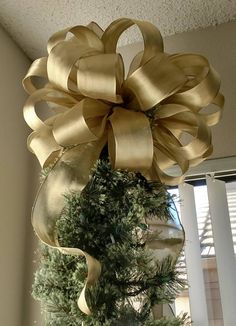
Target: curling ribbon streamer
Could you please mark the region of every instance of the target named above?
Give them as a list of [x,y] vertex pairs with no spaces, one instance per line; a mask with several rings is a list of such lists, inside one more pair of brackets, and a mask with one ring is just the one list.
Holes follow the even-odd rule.
[[[24,116],[27,124],[34,130],[28,139],[28,147],[38,158],[43,168],[57,160],[51,174],[57,169],[66,175],[64,167],[67,163],[63,157],[73,149],[85,151],[90,160],[86,167],[82,162],[78,172],[86,177],[80,185],[80,191],[86,185],[91,167],[99,156],[104,145],[108,143],[109,154],[113,167],[137,171],[152,179],[157,179],[166,184],[173,185],[180,183],[189,167],[198,164],[211,154],[212,150],[210,126],[217,124],[222,114],[224,98],[220,91],[220,81],[217,73],[203,56],[196,54],[177,54],[171,55],[164,53],[162,37],[158,29],[149,22],[123,18],[112,22],[104,32],[97,24],[91,23],[87,26],[77,26],[57,32],[48,41],[48,56],[34,61],[23,81],[24,88],[30,95],[24,107]],[[144,51],[135,55],[125,79],[123,59],[116,51],[117,44],[121,34],[132,25],[136,25],[141,32],[144,44]],[[33,225],[40,239],[49,245],[58,247],[52,231],[55,227],[55,223],[42,217],[42,208],[37,202],[50,191],[50,174],[42,187],[36,200],[33,215]],[[88,263],[88,283],[92,284],[99,275],[100,271],[99,262],[84,252],[72,248],[62,249],[68,253],[85,255]],[[55,114],[44,121],[36,114],[36,105],[41,102],[46,103]],[[174,165],[178,165],[182,174],[176,177],[169,175],[166,170]],[[86,313],[91,313],[85,301],[85,288],[79,303],[80,309]],[[39,77],[45,80],[44,86],[38,89],[33,77]],[[216,109],[213,113],[204,113],[202,109],[213,103]],[[59,217],[63,204],[55,206],[54,215]],[[90,274],[95,265],[97,271],[90,281]],[[185,134],[191,139],[187,144],[182,141]]]

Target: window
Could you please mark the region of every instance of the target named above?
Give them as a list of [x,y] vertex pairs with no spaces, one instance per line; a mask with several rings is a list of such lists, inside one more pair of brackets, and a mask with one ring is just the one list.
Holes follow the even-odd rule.
[[[209,190],[206,183],[200,185],[194,186],[193,191],[195,206],[195,213],[197,221],[197,229],[199,241],[198,244],[200,248],[201,266],[203,276],[204,292],[207,307],[208,325],[211,326],[224,326],[223,315],[221,292],[222,288],[226,282],[226,280],[219,280],[217,259],[219,262],[220,257],[217,258],[215,245],[212,219],[211,212],[211,208],[209,204],[208,195]],[[225,183],[225,184],[230,222],[232,243],[235,255],[236,253],[236,180]],[[175,302],[176,313],[185,312],[189,312],[191,316],[191,300],[194,300],[190,294],[189,288],[186,289]],[[187,279],[188,271],[188,262],[186,263],[184,251],[178,262],[178,267],[181,271],[183,277]],[[171,189],[168,191],[176,196],[175,203],[181,219],[181,205],[184,205],[185,198],[180,200],[180,196],[179,189]],[[186,233],[186,247],[192,241],[187,232]],[[222,221],[226,218],[228,216],[222,216]],[[234,283],[236,280],[236,273],[234,276]],[[189,281],[189,287],[193,286]],[[236,261],[234,255],[235,265],[236,269]],[[192,316],[193,322],[195,317],[197,316]],[[226,239],[222,239],[223,243]],[[223,238],[224,232],[223,231],[222,236]]]

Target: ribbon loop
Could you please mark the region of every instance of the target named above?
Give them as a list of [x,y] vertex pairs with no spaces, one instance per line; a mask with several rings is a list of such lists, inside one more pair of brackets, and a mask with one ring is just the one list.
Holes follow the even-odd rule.
[[214,99],[219,91],[220,85],[219,75],[216,72],[209,64],[206,58],[202,56],[193,54],[179,54],[170,57],[170,60],[178,66],[186,75],[191,82],[192,82],[189,88],[187,83],[185,86],[187,89],[173,95],[174,96],[168,100],[172,102],[186,105],[192,107],[202,108],[210,104]]
[[34,84],[32,78],[34,77],[38,77],[47,79],[48,78],[47,73],[47,57],[43,57],[35,60],[30,67],[26,75],[23,80],[23,86],[25,90],[28,94],[31,94],[37,90],[37,88]]
[[74,91],[77,89],[76,85],[76,81],[73,77],[73,69],[75,64],[82,56],[90,53],[90,48],[81,48],[74,42],[68,42],[64,41],[57,44],[52,50],[49,54],[47,68],[48,66],[48,77],[50,82],[60,88],[66,91]]
[[138,69],[125,81],[124,86],[127,91],[131,91],[134,95],[140,106],[141,110],[145,111],[153,107],[180,89],[186,82],[186,78],[182,71],[178,67],[171,63],[167,56],[163,54],[159,54],[148,61],[148,62]]
[[139,21],[134,19],[122,18],[113,22],[109,26],[105,31],[102,37],[102,41],[103,41],[106,53],[115,53],[119,37],[124,31],[133,25],[137,25],[142,34],[144,43],[144,50],[140,64],[144,64],[146,62],[151,58],[160,52],[163,52],[163,41],[160,32],[157,27],[150,23],[145,21]]
[[85,96],[92,98],[106,100],[115,103],[122,103],[123,101],[121,95],[121,86],[123,82],[124,78],[124,66],[123,61],[120,55],[116,54],[100,54],[97,55],[86,57],[79,60],[78,64],[77,79],[77,83],[79,91]]
[[47,49],[49,54],[56,45],[66,40],[68,33],[72,33],[76,38],[79,43],[80,41],[80,45],[88,47],[91,47],[103,52],[104,48],[99,36],[102,32],[102,29],[95,23],[91,23],[86,27],[81,25],[73,26],[75,27],[70,27],[55,33],[51,36],[48,42]]
[[45,126],[38,131],[33,132],[28,138],[27,141],[28,149],[32,151],[37,157],[39,161],[41,166],[45,168],[46,167],[54,162],[54,161],[58,156],[62,148],[61,147],[55,140],[55,138],[53,137],[51,128],[49,126]]
[[105,129],[106,123],[106,118],[111,108],[107,104],[90,99],[84,99],[77,104],[70,110],[59,116],[55,121],[53,125],[53,134],[57,143],[63,146],[71,146],[79,144],[87,143],[99,139],[103,134]]
[[129,111],[119,107],[115,107],[113,113],[109,119],[111,126],[108,137],[108,143],[110,158],[114,168],[134,170],[145,170],[151,167],[153,158],[153,143],[150,125],[147,117],[143,113]]

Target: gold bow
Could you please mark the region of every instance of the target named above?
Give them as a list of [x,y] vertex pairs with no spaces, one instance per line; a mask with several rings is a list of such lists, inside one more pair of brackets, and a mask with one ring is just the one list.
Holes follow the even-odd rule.
[[[196,54],[182,54],[168,55],[163,52],[163,43],[159,30],[151,23],[128,19],[118,19],[103,32],[94,22],[87,26],[77,26],[55,33],[48,42],[48,57],[38,59],[32,65],[23,82],[25,88],[30,96],[24,107],[25,120],[34,131],[29,137],[28,146],[37,156],[42,166],[49,164],[55,157],[55,153],[63,148],[98,140],[105,134],[108,141],[110,158],[115,168],[146,171],[166,184],[177,184],[183,180],[183,176],[189,167],[205,159],[212,151],[210,126],[217,123],[221,115],[224,101],[223,96],[219,93],[220,83],[218,75],[205,58]],[[116,46],[121,33],[133,24],[138,25],[144,40],[144,51],[135,56],[126,79],[124,77],[124,69],[122,57],[116,53]],[[35,106],[39,101],[45,101],[58,113],[44,122],[36,115]],[[183,174],[179,177],[175,178],[166,174],[164,170],[177,163]],[[32,81],[33,76],[46,78],[49,82],[41,89],[37,90]],[[200,110],[212,103],[219,107],[213,114],[201,114]],[[181,143],[183,133],[191,135],[191,141],[186,146]],[[152,119],[148,118],[149,109],[154,109]],[[73,37],[67,40],[67,33],[72,33]]]
[[[103,146],[108,142],[109,156],[114,168],[140,171],[152,179],[158,179],[165,184],[174,185],[180,183],[189,167],[203,161],[212,151],[210,127],[218,122],[222,113],[224,98],[219,92],[220,82],[218,75],[203,56],[195,54],[177,54],[171,55],[164,53],[162,37],[158,29],[148,22],[123,18],[112,22],[104,32],[97,24],[91,23],[87,26],[77,26],[57,32],[48,41],[48,57],[41,58],[33,62],[23,82],[24,87],[30,95],[24,107],[24,116],[27,123],[34,131],[28,138],[28,147],[38,158],[43,167],[57,160],[66,148],[86,148],[87,155],[92,157],[90,151],[97,151],[94,160],[98,158]],[[117,44],[121,34],[132,25],[136,25],[141,32],[144,43],[144,50],[136,55],[131,64],[126,79],[125,77],[123,59],[116,51]],[[36,105],[40,102],[45,102],[56,114],[43,121],[36,113]],[[165,171],[173,165],[178,165],[181,171],[180,176],[176,177],[170,175]],[[42,234],[37,226],[36,231],[40,238],[49,245],[58,246],[55,241]],[[37,88],[33,77],[45,78],[44,86]],[[201,110],[213,103],[217,109],[212,113],[205,113]],[[80,172],[88,177],[93,160]],[[188,139],[186,144],[186,134]],[[72,37],[68,38],[69,33]]]

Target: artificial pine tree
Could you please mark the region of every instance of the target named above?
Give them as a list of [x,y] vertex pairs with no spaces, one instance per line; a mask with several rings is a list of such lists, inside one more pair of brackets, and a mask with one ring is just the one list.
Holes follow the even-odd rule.
[[[61,246],[79,248],[85,251],[98,260],[102,266],[102,272],[98,282],[86,291],[86,299],[92,312],[89,316],[80,311],[77,305],[77,300],[86,280],[87,270],[85,259],[77,256],[65,255],[56,249],[41,244],[41,265],[36,273],[33,288],[33,296],[41,302],[47,326],[144,326],[181,326],[190,324],[189,318],[185,316],[179,317],[152,319],[152,309],[155,305],[172,302],[184,285],[175,267],[177,258],[170,255],[157,259],[154,254],[156,250],[146,245],[150,241],[149,226],[147,220],[160,221],[164,223],[173,218],[171,213],[172,205],[172,199],[163,185],[157,182],[148,181],[139,173],[130,172],[112,169],[107,159],[103,158],[96,164],[89,182],[81,193],[65,193],[65,207],[57,223],[58,240]],[[161,231],[154,234],[155,240],[161,237]]]
[[[184,241],[183,230],[171,213],[171,199],[163,185],[156,182],[149,182],[139,173],[125,171],[144,171],[151,180],[158,180],[171,186],[181,183],[188,168],[205,160],[212,152],[211,134],[210,127],[219,122],[225,99],[220,92],[220,78],[206,58],[197,54],[165,54],[163,46],[163,40],[157,27],[148,22],[125,18],[120,18],[111,23],[104,31],[94,22],[84,26],[79,25],[56,32],[48,41],[48,55],[33,62],[22,84],[30,96],[24,107],[24,118],[33,131],[28,139],[28,147],[38,158],[42,167],[52,165],[52,169],[39,191],[33,210],[32,223],[38,238],[49,247],[41,246],[41,266],[36,274],[33,290],[34,297],[41,301],[46,314],[46,325],[85,326],[182,326],[190,323],[186,316],[169,319],[161,318],[153,307],[172,302],[183,284],[175,268],[176,262]],[[143,39],[143,51],[136,54],[126,77],[124,73],[124,58],[116,51],[120,35],[134,24],[139,28]],[[56,115],[43,121],[37,116],[36,107],[37,102],[46,102]],[[181,176],[174,177],[168,174],[168,169],[174,165],[180,166]],[[107,158],[99,155],[107,145],[109,149],[109,158],[113,166],[124,170],[112,170]],[[200,111],[212,103],[218,108],[213,114]],[[43,87],[35,86],[33,77],[44,78]],[[99,160],[88,183],[88,177],[92,167],[100,156]],[[87,260],[77,256],[64,255],[65,253],[83,255]],[[83,314],[77,307],[79,297],[78,307],[88,315]],[[92,264],[92,269],[89,265],[88,258]]]

